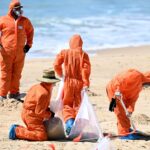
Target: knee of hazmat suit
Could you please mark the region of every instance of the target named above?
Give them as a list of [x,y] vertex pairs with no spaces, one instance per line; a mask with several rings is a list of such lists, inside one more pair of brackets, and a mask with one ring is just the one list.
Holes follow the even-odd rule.
[[41,82],[42,83],[33,86],[29,91],[24,102],[22,116],[22,118],[27,127],[28,128],[23,128],[18,126],[16,129],[16,137],[21,139],[32,140],[45,140],[46,130],[43,123],[43,122],[45,119],[49,119],[51,117],[51,113],[49,107],[52,90],[54,84],[60,80],[55,77],[55,74],[53,70],[47,71],[47,70],[43,72],[43,76],[37,80]]
[[[25,58],[24,50],[23,50],[25,45],[29,45],[31,47],[32,45],[34,30],[32,25],[29,19],[21,15],[15,21],[15,19],[12,15],[12,13],[13,9],[17,7],[21,9],[22,7],[19,1],[15,0],[14,0],[10,3],[8,15],[0,17],[0,44],[2,47],[0,54],[0,64],[1,70],[0,85],[0,96],[6,96],[11,87],[13,92],[12,94],[19,92],[19,86],[18,88],[20,77],[21,79],[21,74],[24,62],[24,56]],[[12,80],[13,82],[12,72],[15,78],[15,82],[11,83]]]
[[[87,53],[83,51],[82,47],[83,43],[81,36],[76,34],[72,36],[69,43],[70,47],[69,49],[65,49],[60,52],[56,57],[54,64],[54,68],[56,72],[60,77],[64,76],[65,77],[64,84],[64,95],[63,100],[64,106],[63,111],[63,115],[65,122],[69,119],[73,118],[73,120],[76,116],[77,112],[76,112],[78,107],[80,106],[81,100],[81,91],[84,86],[85,86],[89,87],[90,83],[89,79],[91,70],[91,66],[89,57]],[[63,65],[64,67],[61,66]]]
[[[131,114],[134,110],[135,104],[139,96],[139,94],[142,89],[143,83],[145,82],[149,82],[150,80],[149,75],[148,73],[144,75],[144,74],[135,69],[131,69],[124,71],[115,76],[108,84],[107,87],[107,91],[110,102],[112,98],[115,98],[115,92],[118,91],[122,94],[123,98],[123,100],[127,108],[128,112],[131,112]],[[124,116],[124,111],[123,107],[119,104],[121,102],[117,101],[117,106],[116,107],[115,112],[117,116],[118,122],[118,130],[120,134],[124,132],[122,131],[129,131],[130,125],[130,123],[126,116],[125,114]],[[119,111],[119,112],[117,111],[118,109]]]

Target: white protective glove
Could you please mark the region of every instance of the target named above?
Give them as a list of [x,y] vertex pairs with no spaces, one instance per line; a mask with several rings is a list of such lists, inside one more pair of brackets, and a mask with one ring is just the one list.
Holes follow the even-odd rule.
[[120,91],[116,91],[115,93],[115,97],[121,97],[121,92]]
[[86,92],[89,90],[89,87],[87,86],[85,86],[81,89]]
[[129,118],[132,116],[132,112],[127,112],[126,116]]
[[66,80],[65,79],[65,76],[63,74],[60,79],[62,81]]

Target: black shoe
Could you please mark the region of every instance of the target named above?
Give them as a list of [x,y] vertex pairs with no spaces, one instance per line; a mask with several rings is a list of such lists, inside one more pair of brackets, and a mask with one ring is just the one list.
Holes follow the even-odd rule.
[[14,94],[9,94],[8,97],[10,99],[20,99],[20,93],[18,92]]
[[19,100],[25,97],[26,95],[26,93],[21,93],[17,92],[16,94],[9,94],[8,97],[10,99],[14,99]]

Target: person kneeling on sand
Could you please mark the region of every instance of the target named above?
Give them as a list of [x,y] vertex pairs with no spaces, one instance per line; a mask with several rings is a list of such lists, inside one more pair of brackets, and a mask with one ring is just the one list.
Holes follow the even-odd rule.
[[60,80],[55,77],[55,73],[54,71],[49,69],[50,70],[46,70],[43,72],[43,76],[39,79],[37,80],[41,82],[42,83],[32,86],[27,94],[26,98],[24,102],[22,114],[22,119],[26,125],[27,127],[26,129],[25,127],[18,125],[12,125],[9,132],[9,139],[16,140],[14,139],[19,139],[37,141],[43,141],[48,139],[47,135],[46,130],[43,123],[44,120],[54,116],[54,113],[50,111],[50,108],[48,107],[50,103],[51,95],[53,87],[55,84],[55,83],[59,81]]
[[[134,140],[142,138],[138,135],[137,130],[137,132],[133,132],[133,129],[131,129],[131,123],[129,119],[131,116],[134,110],[135,104],[139,96],[140,91],[141,91],[144,84],[146,83],[150,83],[150,72],[148,72],[144,74],[134,69],[129,69],[129,70],[119,73],[118,75],[109,82],[106,89],[110,102],[109,110],[114,112],[116,114],[117,118],[117,122],[118,132],[120,136],[120,139],[130,140]],[[123,105],[121,102],[122,99]],[[127,110],[125,113],[125,109]],[[125,107],[122,106],[125,105]]]

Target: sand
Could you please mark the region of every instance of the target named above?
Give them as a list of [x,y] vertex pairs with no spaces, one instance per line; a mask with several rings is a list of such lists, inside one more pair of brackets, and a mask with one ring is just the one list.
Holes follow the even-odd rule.
[[[105,87],[108,82],[113,76],[119,72],[130,68],[134,68],[144,72],[150,70],[150,46],[141,46],[137,47],[117,48],[112,49],[108,49],[97,51],[95,55],[90,57],[92,66],[91,81],[91,85],[90,89],[93,93],[89,95],[90,100],[98,117],[98,121],[101,128],[103,132],[110,132],[117,133],[116,123],[116,119],[114,114],[108,111],[108,107],[109,103],[105,91]],[[72,142],[49,141],[43,142],[33,142],[18,140],[13,141],[8,139],[8,131],[11,124],[18,124],[23,125],[20,114],[22,107],[22,103],[17,101],[8,99],[4,102],[0,102],[0,149],[23,150],[50,150],[50,144],[54,144],[56,150],[91,150],[91,148],[95,146],[95,143],[85,142],[76,143]],[[21,92],[26,93],[33,84],[39,83],[35,80],[42,74],[42,70],[47,68],[52,67],[53,61],[53,57],[48,59],[26,59],[24,69],[22,74],[21,87]],[[133,115],[134,122],[135,122],[138,129],[146,133],[150,133],[150,110],[149,112],[150,104],[150,88],[146,88],[141,92],[137,103],[136,104],[135,111]],[[150,150],[150,140],[123,141],[118,139],[115,139],[111,141],[114,146],[117,150]],[[53,96],[53,100],[55,98],[58,85],[57,85],[54,91]]]

